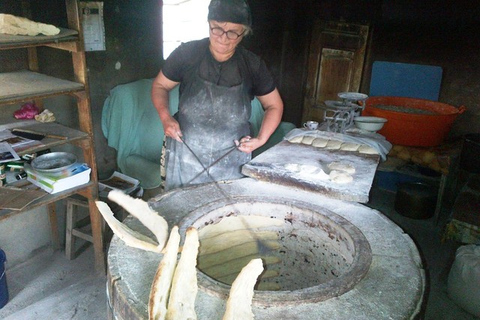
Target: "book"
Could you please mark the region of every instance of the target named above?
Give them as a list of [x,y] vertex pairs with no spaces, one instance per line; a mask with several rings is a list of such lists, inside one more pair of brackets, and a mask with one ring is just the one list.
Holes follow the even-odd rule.
[[27,174],[27,180],[33,184],[41,188],[49,193],[54,194],[75,187],[88,183],[90,181],[90,177],[91,169],[85,164],[78,164],[71,166],[74,168],[67,173],[63,175],[55,176],[42,173],[35,170],[29,166],[24,167]]
[[8,162],[13,161],[19,160],[20,158],[16,152],[13,149],[9,143],[5,142],[0,142],[0,163]]

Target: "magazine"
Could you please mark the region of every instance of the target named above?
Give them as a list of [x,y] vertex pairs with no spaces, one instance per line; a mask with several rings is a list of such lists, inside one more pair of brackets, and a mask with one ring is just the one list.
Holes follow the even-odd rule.
[[5,142],[0,142],[0,163],[8,162],[13,161],[20,160],[20,158],[9,143]]

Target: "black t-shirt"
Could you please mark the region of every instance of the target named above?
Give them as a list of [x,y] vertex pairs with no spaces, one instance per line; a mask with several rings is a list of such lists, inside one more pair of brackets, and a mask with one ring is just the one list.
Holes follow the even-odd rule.
[[181,44],[177,49],[175,49],[167,59],[162,70],[163,74],[170,80],[181,83],[180,88],[180,95],[185,87],[191,81],[195,79],[197,72],[202,79],[220,86],[230,87],[238,85],[243,82],[248,93],[251,99],[255,96],[262,96],[271,93],[275,88],[274,80],[265,63],[260,57],[240,46],[237,47],[233,56],[228,60],[224,62],[219,62],[214,59],[209,49],[209,38],[193,41]]

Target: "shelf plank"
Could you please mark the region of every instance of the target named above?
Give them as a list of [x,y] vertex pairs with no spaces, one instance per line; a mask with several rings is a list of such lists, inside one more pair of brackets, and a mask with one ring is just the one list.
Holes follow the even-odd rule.
[[90,138],[90,134],[56,123],[41,123],[34,120],[30,121],[24,121],[16,123],[11,123],[0,126],[0,131],[4,130],[19,129],[25,129],[43,134],[50,134],[67,137],[64,139],[44,138],[40,141],[42,145],[35,145],[16,152],[20,155],[31,153],[36,151],[54,147],[66,144],[70,144]]
[[60,79],[31,71],[24,70],[5,73],[0,73],[0,104],[11,104],[34,99],[73,93],[84,90],[84,86],[83,84]]
[[45,196],[34,201],[24,208],[20,210],[0,209],[0,221],[8,218],[19,213],[27,211],[43,206],[50,204],[78,193],[84,191],[93,186],[96,186],[97,182],[90,181],[89,183],[76,187],[57,193],[53,194],[48,194],[47,191]]
[[49,45],[55,45],[59,43],[70,42],[74,42],[79,40],[78,32],[74,30],[68,29],[60,28],[60,32],[58,35],[50,36],[39,35],[35,36],[10,35],[6,34],[0,34],[0,50],[5,50],[9,49],[22,48],[42,46]]

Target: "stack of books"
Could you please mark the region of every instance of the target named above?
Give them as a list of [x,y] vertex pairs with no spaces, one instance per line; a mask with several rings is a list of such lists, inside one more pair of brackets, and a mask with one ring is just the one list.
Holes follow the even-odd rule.
[[67,170],[63,171],[61,175],[49,174],[35,170],[30,165],[25,165],[25,171],[27,174],[27,180],[33,184],[52,194],[56,193],[88,183],[90,180],[91,169],[84,163],[75,163]]

